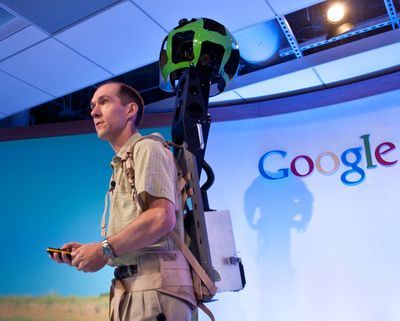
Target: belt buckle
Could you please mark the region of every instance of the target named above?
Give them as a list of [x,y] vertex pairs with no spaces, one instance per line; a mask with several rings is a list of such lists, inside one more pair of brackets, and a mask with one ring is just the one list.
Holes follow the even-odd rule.
[[138,270],[137,265],[127,265],[129,266],[125,266],[117,267],[114,271],[114,277],[118,279],[121,279],[128,278],[137,274],[138,272]]
[[129,265],[127,271],[128,269],[128,274],[131,276],[135,275],[139,272],[138,271],[137,265]]
[[121,274],[119,266],[118,268],[117,266],[114,270],[114,275],[115,279],[121,279]]

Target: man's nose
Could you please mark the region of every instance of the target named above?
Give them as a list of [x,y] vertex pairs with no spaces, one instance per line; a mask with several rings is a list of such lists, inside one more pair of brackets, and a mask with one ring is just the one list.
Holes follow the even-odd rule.
[[91,112],[90,114],[92,118],[96,118],[100,116],[99,109],[97,106],[98,105],[94,105],[92,108]]

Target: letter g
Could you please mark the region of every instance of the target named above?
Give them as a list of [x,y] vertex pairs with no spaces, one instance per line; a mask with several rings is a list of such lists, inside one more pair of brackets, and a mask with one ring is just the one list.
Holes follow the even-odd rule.
[[264,165],[266,158],[270,156],[271,155],[277,154],[282,156],[283,159],[287,154],[285,151],[277,150],[273,150],[264,154],[260,159],[258,164],[258,168],[261,175],[265,178],[271,180],[275,180],[282,179],[288,177],[288,172],[289,172],[288,168],[286,168],[280,169],[275,172],[271,172],[265,169]]

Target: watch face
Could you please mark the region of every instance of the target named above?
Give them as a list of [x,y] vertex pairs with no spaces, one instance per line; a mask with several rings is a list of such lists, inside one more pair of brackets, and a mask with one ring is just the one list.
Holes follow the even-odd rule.
[[111,257],[111,249],[107,246],[103,246],[103,254],[108,257]]
[[102,247],[103,251],[103,253],[106,257],[113,258],[114,256],[112,250],[109,245],[107,241],[103,241]]

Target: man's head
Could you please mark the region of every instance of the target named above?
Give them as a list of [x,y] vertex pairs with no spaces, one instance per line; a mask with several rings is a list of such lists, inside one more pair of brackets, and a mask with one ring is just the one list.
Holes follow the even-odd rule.
[[117,139],[129,136],[136,131],[143,115],[144,107],[143,99],[137,91],[131,87],[121,82],[108,82],[99,86],[92,98],[91,103],[91,116],[93,117],[97,133],[100,138],[110,141],[112,143]]

